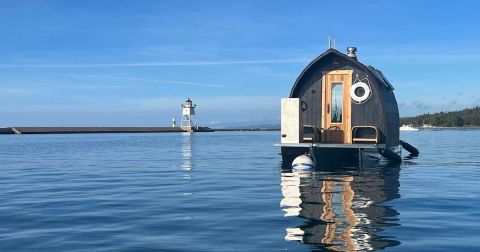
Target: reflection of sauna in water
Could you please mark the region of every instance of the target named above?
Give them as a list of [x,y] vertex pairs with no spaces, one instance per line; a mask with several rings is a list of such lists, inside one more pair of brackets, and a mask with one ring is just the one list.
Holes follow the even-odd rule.
[[392,167],[361,168],[361,170],[330,173],[321,171],[305,175],[289,172],[282,172],[281,184],[283,197],[281,204],[286,216],[298,216],[304,219],[304,223],[296,227],[287,227],[285,239],[298,241],[311,245],[315,248],[327,248],[333,250],[348,251],[378,249],[397,245],[401,243],[390,237],[381,236],[380,232],[388,227],[397,225],[399,213],[385,203],[391,200],[399,198],[399,165]]

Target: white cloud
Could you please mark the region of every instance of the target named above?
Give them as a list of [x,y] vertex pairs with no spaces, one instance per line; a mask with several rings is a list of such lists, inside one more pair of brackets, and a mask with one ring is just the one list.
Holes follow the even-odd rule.
[[126,77],[116,77],[115,79],[129,80],[147,82],[154,83],[167,84],[171,84],[184,85],[191,86],[210,87],[225,87],[225,85],[221,85],[209,83],[195,82],[186,81],[166,80],[148,79],[144,78]]
[[219,65],[260,64],[280,64],[297,63],[301,62],[304,63],[307,59],[295,58],[289,59],[271,59],[249,60],[231,60],[209,61],[187,61],[165,62],[149,62],[127,63],[96,63],[74,64],[0,64],[0,68],[93,68],[116,67],[151,67],[174,66],[208,66]]
[[29,88],[24,88],[6,87],[0,87],[0,96],[10,97],[11,96],[29,96],[34,95],[38,93],[38,90]]
[[[260,96],[244,96],[222,97],[191,97],[194,103],[198,104],[198,110],[202,110],[211,112],[246,111],[270,110],[275,109],[280,106],[280,97]],[[149,109],[176,108],[180,107],[180,104],[188,97],[154,97],[150,98],[128,99],[124,100],[124,104],[140,109]]]

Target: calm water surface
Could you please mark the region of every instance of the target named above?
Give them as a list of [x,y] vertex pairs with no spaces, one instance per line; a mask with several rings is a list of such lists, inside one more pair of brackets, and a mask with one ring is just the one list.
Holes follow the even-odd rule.
[[223,132],[191,134],[124,134],[60,135],[0,135],[0,251],[285,251],[360,250],[383,249],[395,251],[445,251],[480,250],[480,131],[452,131],[402,132],[402,138],[421,149],[421,156],[416,159],[406,159],[402,165],[382,165],[358,168],[350,167],[322,169],[309,175],[298,175],[282,169],[279,149],[272,147],[272,142],[278,139],[278,132]]

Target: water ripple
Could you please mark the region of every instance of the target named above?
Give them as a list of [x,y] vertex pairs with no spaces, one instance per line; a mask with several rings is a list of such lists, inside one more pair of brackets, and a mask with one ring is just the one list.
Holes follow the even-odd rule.
[[383,166],[322,170],[303,176],[282,169],[279,150],[270,146],[278,137],[278,132],[222,132],[198,134],[136,134],[44,135],[1,136],[0,153],[1,166],[0,187],[0,250],[5,251],[199,251],[342,250],[346,251],[388,248],[392,250],[478,250],[477,238],[480,234],[480,224],[476,217],[480,209],[478,203],[480,192],[480,145],[478,139],[480,131],[422,131],[403,133],[402,138],[421,149],[420,157],[407,160],[400,166]]

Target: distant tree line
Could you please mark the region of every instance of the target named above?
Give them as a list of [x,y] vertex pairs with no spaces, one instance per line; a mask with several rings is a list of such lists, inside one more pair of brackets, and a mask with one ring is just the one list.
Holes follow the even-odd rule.
[[436,113],[432,114],[429,113],[420,115],[415,117],[411,117],[401,118],[401,124],[404,125],[412,124],[414,126],[418,127],[424,124],[429,124],[433,126],[444,127],[452,127],[475,126],[480,126],[480,107],[476,105],[476,107],[464,109],[459,111],[443,112]]

